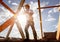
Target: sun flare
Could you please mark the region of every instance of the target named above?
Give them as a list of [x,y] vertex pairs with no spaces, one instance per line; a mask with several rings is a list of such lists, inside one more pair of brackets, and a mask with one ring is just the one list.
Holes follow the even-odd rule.
[[21,25],[25,25],[27,21],[26,15],[19,15],[17,18],[19,21]]

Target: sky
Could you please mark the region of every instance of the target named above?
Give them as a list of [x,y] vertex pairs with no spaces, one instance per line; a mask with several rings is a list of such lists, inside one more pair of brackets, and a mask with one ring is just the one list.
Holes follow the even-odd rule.
[[[59,17],[59,13],[58,8],[48,8],[46,9],[41,9],[42,19],[42,24],[43,32],[55,32],[57,30],[57,26]],[[26,3],[30,4],[31,8],[34,12],[33,18],[34,18],[35,27],[38,37],[36,38],[40,39],[41,37],[40,26],[39,22],[40,24],[39,19],[39,13],[37,7],[38,9],[38,5],[37,0],[26,0],[25,3],[26,5]],[[0,25],[1,25],[5,22],[14,15],[10,12],[0,4]],[[3,2],[5,2],[10,8],[16,12],[16,11],[18,7],[19,3],[21,0],[3,0]],[[40,3],[41,7],[47,6],[51,6],[60,4],[60,0],[40,0],[41,5]],[[20,37],[21,39],[21,37],[16,26],[16,24],[14,24],[14,26],[11,32],[10,37],[14,37],[19,38]],[[2,36],[6,37],[7,33],[9,29],[9,25],[5,30],[0,33],[0,36]],[[34,39],[33,38],[31,27],[29,27],[29,28],[30,39]],[[22,26],[23,30],[24,32],[24,27]],[[23,25],[24,23],[21,24]],[[17,36],[15,35],[18,34]],[[23,19],[23,21],[24,21],[24,20]],[[25,35],[25,32],[24,33]]]

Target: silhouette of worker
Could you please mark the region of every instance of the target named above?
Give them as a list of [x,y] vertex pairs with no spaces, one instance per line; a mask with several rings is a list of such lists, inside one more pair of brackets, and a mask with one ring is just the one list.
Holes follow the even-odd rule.
[[35,41],[36,39],[37,41],[37,36],[34,25],[33,16],[32,18],[33,12],[30,8],[29,4],[25,4],[27,5],[24,5],[24,14],[25,14],[27,18],[27,22],[25,26],[25,27],[26,39],[29,39],[29,35],[28,30],[29,26],[31,26],[33,33]]

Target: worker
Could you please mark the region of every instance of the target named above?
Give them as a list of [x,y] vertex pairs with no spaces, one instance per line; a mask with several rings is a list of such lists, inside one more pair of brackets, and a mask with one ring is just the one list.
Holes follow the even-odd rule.
[[33,17],[32,17],[34,13],[33,14],[33,10],[30,9],[30,5],[29,4],[25,4],[27,5],[24,5],[24,14],[25,14],[27,19],[27,23],[26,23],[25,27],[26,39],[29,39],[29,35],[28,30],[29,26],[31,26],[33,33],[35,41],[36,39],[37,41],[37,36],[34,25]]

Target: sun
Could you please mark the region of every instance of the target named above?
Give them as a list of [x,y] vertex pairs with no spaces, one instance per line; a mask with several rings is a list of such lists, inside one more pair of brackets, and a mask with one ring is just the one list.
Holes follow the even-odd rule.
[[22,24],[20,25],[25,25],[27,21],[26,15],[21,15],[17,16],[18,21]]
[[24,27],[25,27],[27,20],[27,18],[25,14],[24,15],[23,7],[20,12],[18,14],[17,19],[23,28]]

